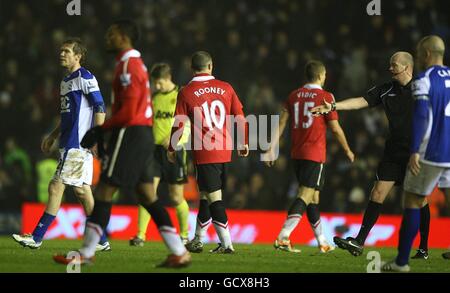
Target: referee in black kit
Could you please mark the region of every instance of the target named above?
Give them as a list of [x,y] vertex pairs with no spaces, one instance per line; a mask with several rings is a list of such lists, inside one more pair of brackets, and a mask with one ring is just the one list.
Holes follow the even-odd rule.
[[[323,105],[314,108],[310,111],[317,115],[337,110],[353,110],[383,105],[389,124],[389,135],[386,140],[383,157],[378,166],[374,186],[371,192],[369,203],[365,211],[361,228],[356,238],[350,237],[345,238],[334,237],[334,241],[338,247],[349,251],[352,255],[357,256],[362,254],[364,244],[369,233],[379,217],[381,207],[385,199],[393,187],[402,185],[410,154],[409,148],[411,136],[412,110],[413,104],[410,87],[413,74],[413,67],[414,63],[412,55],[407,52],[397,52],[391,57],[389,70],[392,75],[392,80],[372,88],[362,97],[350,98],[336,103],[330,104],[324,101]],[[421,210],[420,234],[421,238],[419,250],[413,258],[428,259],[428,238],[430,219],[429,205],[427,203]]]

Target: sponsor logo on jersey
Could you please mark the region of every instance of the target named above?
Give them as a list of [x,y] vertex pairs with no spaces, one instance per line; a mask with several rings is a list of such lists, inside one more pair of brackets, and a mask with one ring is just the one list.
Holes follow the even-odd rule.
[[131,84],[131,74],[127,73],[123,73],[125,74],[121,74],[119,78],[120,78],[121,85],[125,87]]
[[170,112],[158,110],[155,116],[156,119],[170,119],[172,118],[174,113],[172,112]]

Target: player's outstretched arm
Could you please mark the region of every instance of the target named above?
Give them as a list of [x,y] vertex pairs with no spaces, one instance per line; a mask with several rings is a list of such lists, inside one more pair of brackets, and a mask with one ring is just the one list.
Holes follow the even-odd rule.
[[60,133],[60,127],[61,121],[59,120],[55,128],[49,135],[45,137],[41,144],[41,149],[44,153],[48,154],[50,151],[54,143],[58,137]]
[[351,150],[349,146],[345,135],[338,121],[336,120],[330,120],[332,121],[328,121],[328,125],[330,128],[333,134],[336,138],[343,149],[346,155],[351,162],[353,162],[355,158],[354,154]]
[[285,129],[289,120],[289,113],[287,109],[283,108],[280,114],[280,122],[279,127],[275,129],[275,132],[273,137],[268,151],[267,152],[268,158],[265,162],[266,165],[270,167],[274,165],[275,159],[275,149],[279,148],[279,142],[280,138],[284,132]]
[[324,100],[324,102],[322,105],[315,107],[310,110],[310,112],[317,116],[318,115],[325,114],[331,111],[336,110],[356,110],[368,107],[369,105],[365,98],[361,97],[356,97],[354,98],[349,98],[339,102],[336,102],[334,105]]

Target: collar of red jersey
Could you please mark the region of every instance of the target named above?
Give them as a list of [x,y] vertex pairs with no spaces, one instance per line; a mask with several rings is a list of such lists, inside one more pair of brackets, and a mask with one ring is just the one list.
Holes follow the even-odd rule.
[[322,91],[322,87],[320,85],[314,84],[306,84],[305,83],[304,88],[311,89],[321,89]]
[[134,49],[129,49],[119,53],[119,54],[117,58],[119,60],[122,62],[123,62],[129,59],[130,58],[137,58],[141,57],[141,56],[140,52]]
[[200,74],[196,74],[191,81],[205,81],[215,79],[215,77],[211,75],[204,73]]

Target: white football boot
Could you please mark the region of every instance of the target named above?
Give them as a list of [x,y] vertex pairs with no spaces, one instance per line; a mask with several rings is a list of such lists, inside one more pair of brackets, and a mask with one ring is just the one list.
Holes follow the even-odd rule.
[[28,247],[32,249],[39,249],[42,244],[42,240],[41,242],[36,242],[31,234],[25,234],[21,235],[17,234],[13,234],[12,236],[14,240],[20,244],[25,247]]
[[107,240],[106,242],[102,244],[98,243],[96,246],[96,251],[111,251],[111,247],[109,242]]
[[381,270],[385,272],[401,272],[405,273],[410,272],[410,267],[408,264],[401,266],[397,265],[394,259],[393,261],[387,262],[381,262]]

